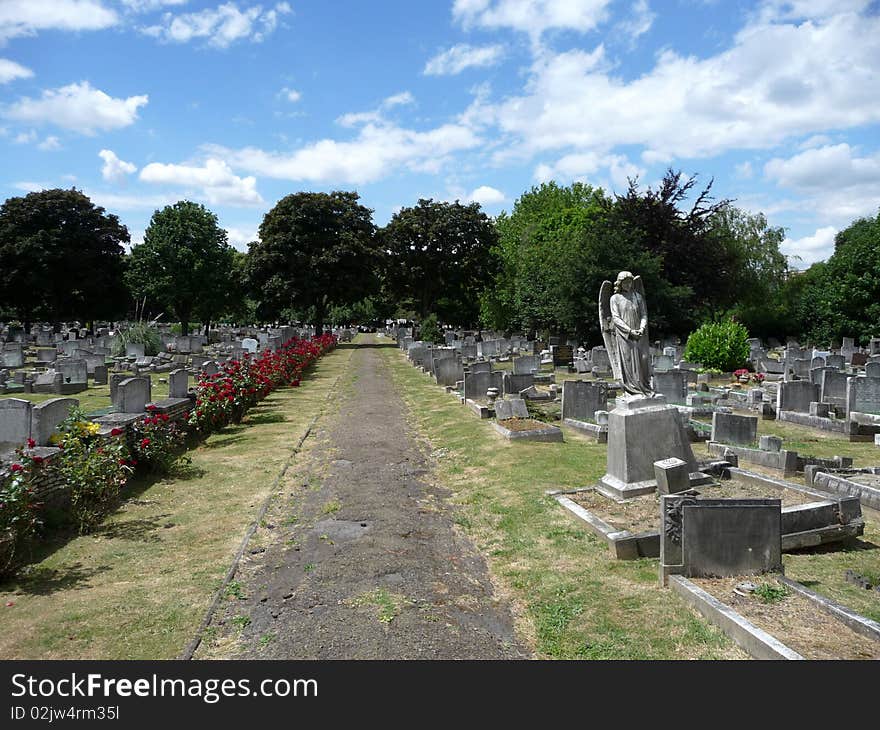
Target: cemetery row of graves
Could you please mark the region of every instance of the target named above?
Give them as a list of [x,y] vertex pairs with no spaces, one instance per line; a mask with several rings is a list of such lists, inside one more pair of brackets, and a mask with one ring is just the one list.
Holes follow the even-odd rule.
[[537,342],[493,331],[445,331],[443,344],[421,341],[412,329],[392,328],[386,334],[395,339],[410,363],[461,404],[461,418],[480,418],[509,445],[498,450],[528,448],[536,467],[560,458],[560,441],[595,451],[603,475],[567,474],[563,483],[544,485],[543,495],[607,549],[610,560],[648,562],[655,567],[655,580],[724,631],[751,656],[763,658],[877,658],[880,654],[880,563],[876,557],[880,497],[880,339],[872,339],[864,349],[848,338],[835,350],[804,348],[795,343],[769,349],[756,339],[749,340],[751,369],[716,374],[682,358],[683,348],[675,341],[657,342],[651,349],[654,389],[668,406],[627,407],[604,346],[587,349],[574,341]]
[[30,545],[54,529],[71,529],[84,534],[99,525],[104,516],[118,505],[121,491],[135,473],[163,477],[188,458],[185,451],[219,429],[241,421],[246,413],[279,386],[298,387],[304,371],[336,344],[336,336],[328,333],[313,338],[313,331],[288,328],[212,331],[213,343],[203,336],[174,336],[166,326],[157,332],[165,348],[158,356],[145,355],[143,343],[127,343],[124,355],[111,356],[122,333],[100,326],[93,335],[73,327],[62,334],[38,325],[28,332],[16,326],[3,328],[0,356],[0,572],[11,575],[26,562]]

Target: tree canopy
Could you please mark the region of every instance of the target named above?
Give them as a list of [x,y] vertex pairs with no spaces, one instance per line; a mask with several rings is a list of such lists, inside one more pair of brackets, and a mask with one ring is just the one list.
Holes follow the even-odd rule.
[[371,210],[361,205],[357,192],[334,191],[330,193],[300,192],[283,197],[265,216],[259,230],[259,240],[250,244],[247,269],[251,293],[258,303],[257,312],[264,319],[279,318],[285,310],[298,310],[307,314],[320,333],[331,306],[353,304],[375,291],[378,250]]
[[123,245],[129,242],[129,232],[117,217],[94,205],[88,197],[78,190],[51,189],[7,199],[0,210],[0,308],[13,312],[27,324],[36,319],[51,321],[74,320],[90,321],[99,318],[113,318],[126,310],[127,296],[123,281],[124,261]]
[[380,232],[380,238],[387,257],[384,272],[387,288],[403,308],[411,306],[421,319],[433,313],[442,321],[468,326],[477,323],[479,315],[479,294],[490,282],[495,269],[491,251],[497,242],[495,227],[477,203],[463,204],[420,199],[417,206],[402,208]]
[[230,303],[230,292],[238,291],[229,285],[229,278],[234,270],[233,248],[228,244],[226,231],[219,226],[217,216],[202,205],[189,201],[179,201],[154,213],[144,236],[144,242],[132,248],[126,279],[136,299],[146,297],[149,309],[155,314],[170,310],[179,322],[184,335],[189,333],[189,323],[194,315],[207,324]]

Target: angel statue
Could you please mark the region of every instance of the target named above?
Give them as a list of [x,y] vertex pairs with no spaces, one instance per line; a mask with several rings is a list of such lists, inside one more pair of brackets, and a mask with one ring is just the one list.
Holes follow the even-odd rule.
[[599,302],[600,326],[615,378],[621,382],[627,394],[648,397],[655,396],[651,384],[651,374],[646,304],[642,279],[628,271],[620,271],[613,287],[615,293],[611,295],[612,285],[610,281],[604,281],[600,289]]

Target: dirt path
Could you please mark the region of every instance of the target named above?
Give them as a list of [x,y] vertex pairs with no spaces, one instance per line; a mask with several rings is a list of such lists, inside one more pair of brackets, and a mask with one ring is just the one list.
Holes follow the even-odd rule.
[[317,423],[310,448],[298,458],[294,482],[271,511],[214,620],[199,656],[293,659],[385,659],[408,658],[457,659],[527,658],[528,650],[516,639],[509,607],[494,597],[485,561],[473,544],[454,530],[453,509],[445,502],[445,492],[430,484],[428,463],[405,420],[405,410],[377,347],[366,345],[354,351],[350,362],[351,376],[343,376],[334,409]]

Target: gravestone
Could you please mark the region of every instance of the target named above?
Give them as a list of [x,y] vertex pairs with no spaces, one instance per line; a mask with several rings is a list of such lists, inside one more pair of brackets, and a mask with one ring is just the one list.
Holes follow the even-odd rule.
[[108,381],[108,369],[106,365],[96,365],[94,371],[93,380],[95,385],[106,385]]
[[51,347],[43,347],[37,348],[37,361],[41,363],[51,363],[55,361],[57,357],[57,349],[53,346]]
[[217,374],[219,371],[219,366],[217,362],[212,360],[209,360],[202,365],[201,370],[205,375],[210,376]]
[[491,372],[492,367],[490,362],[476,362],[469,365],[468,369],[471,374],[483,373],[487,373]]
[[525,355],[513,359],[513,373],[516,375],[532,374],[539,370],[540,370],[540,357],[533,355]]
[[16,368],[24,366],[24,353],[21,344],[17,343],[5,343],[3,347],[2,353],[0,353],[0,358],[2,358],[2,365],[8,368]]
[[255,339],[251,338],[244,338],[242,341],[242,347],[246,350],[252,355],[256,353],[259,345],[259,341]]
[[68,417],[71,407],[79,405],[79,400],[71,398],[54,398],[33,406],[32,410],[31,435],[37,446],[44,446],[49,445],[49,439],[56,432],[58,425]]
[[61,392],[66,394],[71,393],[78,392],[87,388],[88,373],[86,361],[82,360],[62,359],[55,362],[55,371],[61,373],[63,379]]
[[778,383],[777,400],[777,411],[791,411],[803,413],[809,413],[810,403],[819,400],[819,386],[809,381],[792,381]]
[[853,352],[851,358],[850,362],[853,367],[863,367],[867,363],[868,359],[868,355],[865,353],[857,352]]
[[462,357],[466,358],[475,359],[477,356],[477,344],[464,344],[461,348]]
[[512,418],[529,418],[528,408],[526,402],[521,398],[504,398],[495,401],[495,411],[496,419],[500,421]]
[[553,363],[554,367],[566,367],[572,364],[574,357],[573,347],[570,345],[560,345],[562,344],[553,346],[552,351]]
[[753,447],[757,439],[758,418],[754,416],[739,415],[731,413],[722,413],[717,411],[713,413],[711,440],[718,443]]
[[445,386],[454,386],[459,380],[463,380],[463,367],[461,361],[456,357],[448,357],[434,362],[434,374],[438,385]]
[[674,358],[668,355],[663,354],[654,356],[653,365],[655,372],[659,370],[664,371],[672,369],[674,366]]
[[848,381],[846,409],[848,414],[854,411],[862,413],[875,414],[880,414],[880,379],[864,377],[851,377]]
[[834,368],[830,368],[823,366],[822,367],[812,368],[810,371],[810,375],[809,380],[813,383],[821,386],[822,378],[824,372],[828,371],[837,372]]
[[846,358],[842,355],[830,354],[826,359],[826,367],[838,370],[843,370],[846,365]]
[[680,495],[663,495],[661,499],[661,573],[664,581],[669,574],[682,574],[687,577],[722,577],[757,574],[782,571],[782,552],[781,499],[706,499]]
[[0,398],[0,452],[17,448],[25,444],[30,436],[33,403],[26,400],[15,398]]
[[534,385],[534,374],[523,374],[519,375],[507,372],[503,376],[502,380],[503,394],[515,394]]
[[606,383],[602,382],[574,381],[565,380],[562,385],[562,420],[569,419],[588,422],[594,421],[596,411],[607,411],[607,404],[608,388]]
[[850,376],[843,372],[832,371],[827,369],[822,372],[822,378],[820,392],[822,402],[845,407],[847,394],[847,381]]
[[479,372],[475,373],[471,372],[464,372],[464,397],[468,399],[485,400],[488,389],[493,387],[498,389],[500,393],[503,387],[502,372]]
[[125,347],[125,357],[128,359],[139,359],[145,357],[145,346],[141,343],[127,343]]
[[115,401],[116,393],[119,383],[131,377],[131,375],[127,373],[111,373],[109,377],[111,403]]
[[880,362],[869,361],[865,365],[865,373],[866,377],[873,378],[880,378]]
[[672,370],[665,372],[654,372],[653,377],[653,385],[655,392],[664,396],[669,403],[680,405],[685,405],[688,392],[687,381],[688,383],[686,372],[679,370]]
[[180,399],[187,398],[188,394],[188,386],[189,374],[184,368],[170,371],[168,380],[169,384],[169,398],[176,399]]
[[150,399],[150,381],[146,378],[133,377],[125,379],[119,383],[116,389],[116,396],[113,402],[115,410],[122,413],[141,413],[145,411],[146,405]]
[[689,467],[686,461],[673,457],[668,459],[658,461],[654,463],[655,478],[657,483],[658,494],[675,494],[690,489]]

